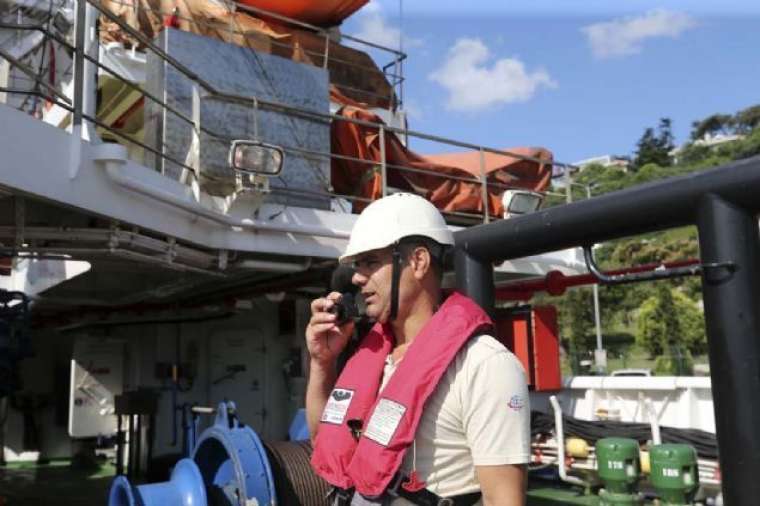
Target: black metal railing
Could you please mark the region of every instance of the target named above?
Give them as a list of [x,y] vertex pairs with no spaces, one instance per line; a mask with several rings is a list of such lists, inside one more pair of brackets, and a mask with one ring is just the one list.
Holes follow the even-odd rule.
[[760,436],[756,433],[760,422],[760,316],[760,238],[757,215],[760,210],[760,157],[755,157],[706,171],[639,186],[516,218],[473,227],[457,232],[455,260],[458,287],[487,309],[493,309],[493,262],[518,258],[688,225],[697,225],[702,266],[701,274],[717,432],[723,481],[724,504],[735,506],[755,506],[760,493]]

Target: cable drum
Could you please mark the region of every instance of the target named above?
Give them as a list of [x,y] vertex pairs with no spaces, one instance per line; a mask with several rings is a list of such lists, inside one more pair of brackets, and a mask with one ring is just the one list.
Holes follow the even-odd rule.
[[279,505],[286,506],[329,506],[330,502],[327,497],[330,487],[328,483],[314,473],[310,464],[310,459],[312,448],[310,441],[282,442],[275,442],[271,441],[264,444],[270,464],[274,481]]

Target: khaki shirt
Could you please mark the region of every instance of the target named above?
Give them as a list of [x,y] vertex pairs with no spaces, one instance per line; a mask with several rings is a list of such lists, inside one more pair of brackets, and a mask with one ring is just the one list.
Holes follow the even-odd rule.
[[[498,341],[489,335],[481,335],[472,338],[457,355],[444,374],[436,389],[428,400],[415,436],[415,443],[408,449],[401,467],[407,474],[414,468],[429,490],[443,497],[449,497],[479,491],[480,487],[475,477],[475,466],[488,465],[525,464],[530,462],[530,411],[525,372],[517,358]],[[397,367],[389,356],[386,361],[381,389],[385,386]]]

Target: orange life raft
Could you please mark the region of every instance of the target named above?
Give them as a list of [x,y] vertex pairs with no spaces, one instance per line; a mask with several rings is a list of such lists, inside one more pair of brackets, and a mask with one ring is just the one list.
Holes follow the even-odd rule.
[[366,4],[369,0],[237,0],[241,3],[256,8],[265,10],[308,23],[321,26],[331,26],[339,24],[346,18]]

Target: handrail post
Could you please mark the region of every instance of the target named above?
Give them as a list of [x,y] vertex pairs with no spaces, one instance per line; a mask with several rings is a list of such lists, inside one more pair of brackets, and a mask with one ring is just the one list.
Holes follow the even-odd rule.
[[200,179],[200,166],[201,132],[201,113],[200,90],[197,83],[193,83],[192,88],[192,108],[193,130],[193,137],[191,145],[193,160],[192,166],[195,173],[195,178],[199,183]]
[[74,59],[74,101],[73,105],[74,109],[72,123],[72,132],[75,137],[81,138],[81,130],[83,118],[83,105],[84,61],[85,63],[84,51],[86,27],[85,26],[87,0],[77,0],[76,5],[75,36]]
[[404,81],[403,58],[399,62],[399,102],[400,106],[403,106],[404,100]]
[[323,67],[326,71],[328,69],[329,55],[329,51],[330,39],[329,34],[326,30],[324,33],[325,41],[325,46],[323,63]]
[[193,174],[191,177],[188,170],[182,168],[182,173],[181,182],[188,184],[193,188],[193,195],[198,201],[199,195],[197,191],[201,181],[201,92],[199,84],[195,82],[192,85],[191,109],[190,114],[193,121],[192,134],[185,164],[193,168]]
[[92,60],[98,60],[99,52],[99,36],[97,32],[97,24],[98,16],[94,7],[86,0],[82,0],[84,8],[83,28],[82,60],[81,106],[80,110],[81,114],[82,139],[95,143],[100,143],[100,139],[92,122],[86,120],[87,117],[95,117],[97,113],[97,67]]
[[378,138],[380,146],[380,158],[381,178],[382,196],[384,197],[388,194],[387,187],[387,165],[386,156],[385,133],[384,125],[380,124],[378,128]]
[[[391,90],[391,97],[389,101],[389,110],[396,110],[402,106],[400,92],[401,94],[401,89],[399,77],[400,68],[399,67],[400,64],[398,54],[394,58],[393,76]],[[393,100],[394,93],[396,93],[396,101]],[[398,90],[395,89],[398,85]]]
[[[201,141],[200,94],[200,90],[198,84],[194,82],[191,86],[191,137],[188,149],[180,175],[179,181],[184,184],[188,184],[193,189],[192,193],[196,200],[200,199],[198,193],[200,181],[200,145]],[[165,173],[163,169],[166,163],[166,159],[162,164],[162,173]],[[164,147],[162,143],[162,152]]]
[[482,146],[479,151],[480,174],[481,186],[481,196],[483,208],[483,223],[490,223],[490,217],[488,201],[488,193],[485,158],[485,154]]
[[72,128],[71,147],[68,174],[70,179],[77,178],[81,162],[81,142],[83,135],[83,107],[84,85],[85,78],[84,73],[85,54],[84,50],[86,30],[86,0],[77,0],[76,5],[74,63],[74,78]]
[[74,60],[74,106],[72,122],[72,137],[71,158],[69,162],[69,176],[72,180],[77,177],[81,163],[81,141],[85,140],[94,143],[99,143],[100,139],[93,124],[85,121],[85,116],[96,117],[97,67],[84,56],[96,59],[98,54],[97,16],[93,7],[85,0],[78,0],[76,10]]
[[254,96],[252,97],[253,107],[253,139],[257,141],[260,140],[259,137],[258,120],[259,106],[258,97]]

